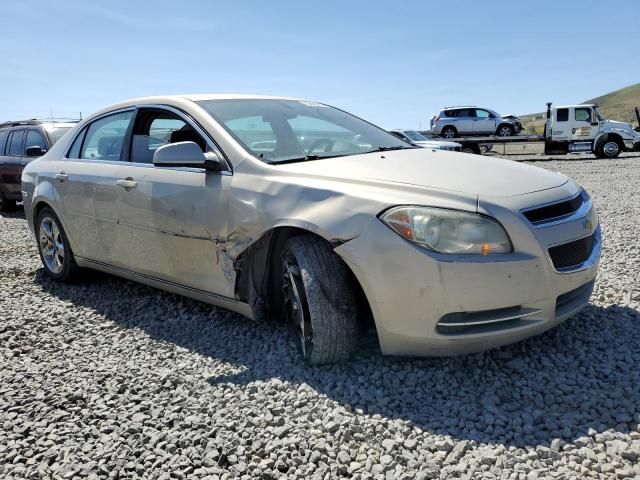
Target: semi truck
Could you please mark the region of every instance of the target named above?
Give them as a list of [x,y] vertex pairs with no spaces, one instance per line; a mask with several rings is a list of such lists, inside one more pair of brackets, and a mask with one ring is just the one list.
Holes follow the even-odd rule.
[[551,103],[547,103],[546,117],[543,135],[519,135],[504,137],[495,136],[483,137],[461,137],[455,138],[456,142],[461,144],[464,152],[480,154],[486,145],[495,145],[511,143],[534,142],[544,142],[544,155],[563,155],[571,153],[593,153],[599,158],[614,158],[624,151],[640,151],[640,108],[635,109],[639,127],[635,129],[628,123],[605,119],[596,104],[567,105],[554,107]]

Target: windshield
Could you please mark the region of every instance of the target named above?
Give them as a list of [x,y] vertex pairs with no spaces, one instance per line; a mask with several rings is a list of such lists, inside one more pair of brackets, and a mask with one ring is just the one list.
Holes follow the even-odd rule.
[[230,133],[244,148],[260,159],[268,163],[309,160],[358,154],[387,149],[415,148],[381,129],[367,122],[338,109],[319,103],[294,100],[266,99],[226,99],[224,100],[205,100],[196,102]]
[[402,132],[413,141],[428,141],[428,139],[424,136],[423,135],[416,131],[415,131],[406,130]]
[[601,114],[598,107],[594,107],[593,109],[597,118],[599,121],[603,121],[604,119],[604,118]]

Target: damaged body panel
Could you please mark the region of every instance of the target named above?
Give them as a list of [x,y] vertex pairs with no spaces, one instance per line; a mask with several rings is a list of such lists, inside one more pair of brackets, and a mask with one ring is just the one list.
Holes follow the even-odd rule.
[[[365,311],[372,317],[384,354],[441,355],[474,351],[515,341],[550,328],[582,307],[589,298],[584,291],[558,310],[557,298],[594,282],[600,248],[598,222],[586,192],[562,175],[505,160],[414,148],[366,122],[326,105],[283,98],[230,95],[148,97],[114,105],[85,119],[23,173],[25,213],[36,238],[43,238],[43,211],[65,231],[76,265],[105,271],[237,311],[256,320],[283,316],[294,322],[304,357],[318,363],[343,359],[356,340],[349,339],[339,352],[331,335],[354,335],[353,317]],[[534,226],[523,213],[538,206],[561,204],[584,194],[582,205]],[[594,237],[584,257],[562,250],[563,259],[549,257],[552,247]],[[173,147],[196,148],[197,153],[174,164],[157,161],[157,151]]]

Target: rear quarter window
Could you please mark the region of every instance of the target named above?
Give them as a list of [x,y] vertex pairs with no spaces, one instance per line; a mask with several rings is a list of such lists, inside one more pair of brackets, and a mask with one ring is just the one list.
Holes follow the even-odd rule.
[[3,155],[4,153],[5,142],[6,140],[8,131],[4,130],[5,131],[0,131],[0,155]]

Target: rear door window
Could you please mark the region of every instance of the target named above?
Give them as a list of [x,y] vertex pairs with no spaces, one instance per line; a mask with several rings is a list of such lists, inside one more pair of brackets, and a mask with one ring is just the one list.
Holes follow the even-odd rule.
[[556,121],[559,122],[567,122],[569,118],[569,110],[566,108],[561,108],[557,110],[556,115]]
[[6,151],[6,155],[11,156],[23,156],[23,146],[24,130],[13,130],[10,135],[7,146]]
[[90,124],[84,141],[82,146],[80,158],[113,161],[120,161],[124,142],[130,122],[133,116],[134,111],[128,111],[107,116],[99,119]]
[[458,110],[457,118],[475,118],[475,110],[473,109],[460,109],[462,110]]

